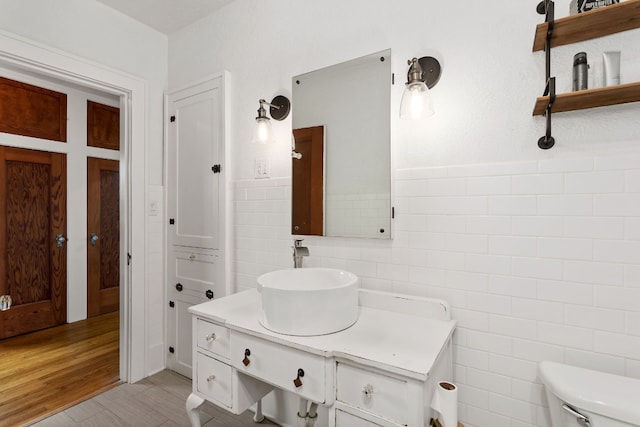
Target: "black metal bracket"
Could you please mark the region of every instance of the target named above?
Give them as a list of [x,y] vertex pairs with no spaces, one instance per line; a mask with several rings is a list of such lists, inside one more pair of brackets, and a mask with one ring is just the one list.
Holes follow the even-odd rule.
[[552,108],[556,98],[556,92],[555,77],[551,77],[551,41],[554,29],[555,13],[555,8],[553,0],[544,0],[537,5],[537,13],[545,15],[545,21],[548,25],[545,44],[545,64],[546,84],[544,96],[549,96],[549,101],[545,110],[546,122],[546,130],[545,135],[538,140],[538,146],[542,149],[548,149],[554,146],[555,141],[551,134],[551,122]]
[[549,101],[546,108],[545,112],[546,120],[546,131],[545,135],[538,140],[538,144],[539,148],[544,149],[548,149],[554,146],[555,142],[554,138],[551,135],[551,122],[552,108],[555,101],[556,96],[555,81],[555,76],[548,79],[544,95],[549,97]]

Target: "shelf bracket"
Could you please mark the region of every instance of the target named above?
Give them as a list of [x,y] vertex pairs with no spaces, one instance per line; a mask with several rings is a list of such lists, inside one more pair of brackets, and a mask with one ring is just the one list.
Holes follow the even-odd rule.
[[551,135],[551,122],[552,108],[556,98],[555,77],[551,77],[548,81],[545,89],[544,96],[549,96],[549,101],[546,108],[545,112],[546,120],[546,131],[545,135],[538,140],[538,144],[539,148],[543,149],[547,149],[551,148],[555,144],[555,140]]
[[545,21],[548,25],[545,43],[545,58],[546,84],[544,96],[549,96],[549,102],[545,110],[546,122],[546,134],[538,140],[538,146],[542,149],[549,149],[555,144],[555,140],[551,135],[551,121],[552,107],[556,96],[555,77],[551,77],[551,41],[554,29],[555,13],[555,8],[553,0],[544,0],[537,5],[537,13],[545,15]]

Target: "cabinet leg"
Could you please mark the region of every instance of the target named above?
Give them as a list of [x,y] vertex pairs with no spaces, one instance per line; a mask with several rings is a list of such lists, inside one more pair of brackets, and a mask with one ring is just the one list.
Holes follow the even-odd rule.
[[262,410],[262,398],[257,401],[256,407],[256,411],[253,418],[253,422],[260,423],[264,420],[264,416]]
[[204,400],[193,393],[191,393],[187,399],[186,404],[186,408],[187,414],[190,420],[192,427],[201,427],[199,412],[199,408],[204,402]]

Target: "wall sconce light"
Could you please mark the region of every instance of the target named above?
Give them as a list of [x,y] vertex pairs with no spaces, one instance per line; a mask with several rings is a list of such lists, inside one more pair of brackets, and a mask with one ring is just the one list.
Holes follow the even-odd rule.
[[416,120],[426,118],[434,114],[434,111],[431,98],[428,90],[435,86],[439,80],[441,73],[441,67],[439,62],[433,57],[421,57],[420,59],[414,58],[408,61],[409,69],[407,75],[407,81],[401,102],[400,111],[400,118],[405,119]]
[[273,119],[278,121],[282,121],[289,115],[290,109],[290,103],[289,99],[279,94],[278,96],[274,97],[270,104],[263,99],[259,100],[260,105],[257,111],[256,123],[254,129],[252,142],[257,143],[264,144],[270,141],[271,137],[271,123],[269,117],[267,117],[266,111],[263,105],[268,105],[270,108],[270,114]]

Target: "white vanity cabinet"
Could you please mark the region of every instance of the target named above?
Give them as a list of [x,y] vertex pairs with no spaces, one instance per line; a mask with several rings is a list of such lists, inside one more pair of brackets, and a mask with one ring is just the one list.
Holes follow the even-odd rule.
[[[231,365],[230,348],[231,331],[223,325],[198,317],[193,317],[193,344],[194,342],[193,357],[192,394],[189,398],[188,404],[197,407],[207,400],[235,414],[240,414],[268,393],[273,390],[273,386],[244,375],[240,373]],[[199,417],[196,411],[191,411],[189,415],[194,425],[199,425]]]
[[437,382],[442,379],[451,377],[451,344],[450,339],[446,344],[427,379],[415,378],[348,361],[336,360],[336,402],[329,416],[335,420],[335,427],[382,426],[386,427],[417,426],[428,426],[431,416],[429,408]]
[[194,366],[192,379],[194,388],[203,398],[230,409],[233,409],[233,370],[229,363],[229,330],[224,326],[212,323],[202,319],[193,318],[193,340],[195,344],[193,366]]
[[[198,407],[207,400],[235,414],[241,413],[276,388],[327,407],[327,418],[317,424],[330,427],[390,426],[427,427],[431,416],[430,404],[438,381],[452,379],[451,339],[456,323],[450,319],[448,304],[437,300],[360,290],[359,320],[348,329],[328,335],[304,337],[282,335],[263,328],[258,321],[258,295],[254,289],[192,307],[194,336],[193,391],[187,401],[187,410],[193,426],[199,426]],[[293,425],[285,420],[273,419],[278,424]]]
[[[338,405],[343,412],[349,411],[358,415],[362,412],[376,416],[383,420],[387,420],[398,425],[407,425],[409,414],[409,403],[407,398],[409,395],[408,384],[405,379],[388,375],[379,371],[375,372],[356,365],[337,362],[336,400],[345,406]],[[336,424],[344,426],[350,425],[339,421],[346,416],[338,414],[336,416]]]
[[322,356],[293,348],[261,338],[232,331],[231,351],[233,355],[231,363],[238,371],[271,384],[282,390],[292,392],[300,397],[319,403],[324,404],[333,399],[329,392],[332,388],[333,380],[333,365],[331,360]]

